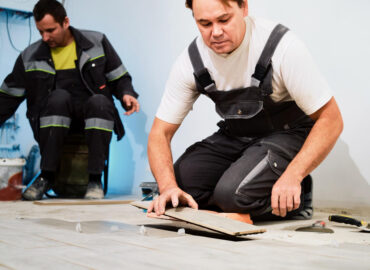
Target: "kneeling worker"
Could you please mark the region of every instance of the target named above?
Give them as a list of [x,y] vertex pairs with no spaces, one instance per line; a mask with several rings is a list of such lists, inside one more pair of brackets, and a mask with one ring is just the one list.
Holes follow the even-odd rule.
[[[343,128],[341,114],[328,86],[318,71],[303,43],[284,26],[259,18],[248,16],[248,4],[246,0],[186,0],[186,6],[190,8],[201,35],[179,56],[170,74],[163,97],[149,136],[148,151],[150,166],[159,187],[160,194],[151,204],[148,211],[163,214],[167,203],[175,207],[181,204],[196,208],[211,209],[227,212],[249,213],[255,219],[272,219],[279,218],[308,219],[312,217],[312,180],[309,175],[323,160],[333,147]],[[203,93],[215,103],[216,111],[224,119],[218,124],[219,130],[207,138],[190,146],[182,156],[173,164],[170,143],[172,138],[195,101]]]
[[89,181],[85,198],[92,199],[99,199],[104,197],[101,181],[102,172],[108,157],[109,147],[113,129],[120,140],[124,134],[123,126],[117,110],[114,105],[112,95],[119,99],[126,110],[126,116],[139,111],[138,96],[131,83],[131,78],[116,52],[104,34],[92,31],[84,31],[72,28],[64,8],[57,0],[40,0],[35,6],[33,12],[37,28],[43,38],[26,48],[17,59],[12,73],[7,76],[0,88],[0,126],[16,111],[22,100],[27,100],[27,116],[29,120],[36,140],[40,146],[41,158],[41,174],[26,190],[23,194],[23,198],[27,200],[39,200],[47,190],[51,188],[55,177],[55,173],[59,165],[64,139],[70,130],[85,132],[88,148],[88,165]]

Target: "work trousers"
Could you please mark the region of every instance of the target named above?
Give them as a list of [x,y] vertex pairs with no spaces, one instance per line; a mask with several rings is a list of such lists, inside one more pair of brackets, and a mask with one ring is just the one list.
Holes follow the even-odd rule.
[[[200,208],[217,210],[228,212],[250,213],[253,217],[271,214],[271,192],[274,184],[301,148],[311,128],[296,128],[288,130],[276,132],[262,138],[239,138],[228,135],[221,129],[207,138],[190,146],[186,151],[174,164],[175,174],[179,187],[192,196],[196,201]],[[304,185],[302,185],[301,204],[299,209],[288,214],[292,215],[303,209]]]
[[101,174],[105,166],[105,162],[108,158],[109,146],[111,140],[114,123],[114,105],[108,98],[103,95],[93,95],[84,101],[72,98],[72,95],[66,90],[58,89],[52,91],[48,97],[46,106],[43,109],[37,122],[31,122],[32,127],[35,137],[39,144],[41,155],[41,162],[40,166],[42,170],[55,172],[59,166],[64,140],[69,133],[84,133],[85,135],[88,148],[88,173],[93,174]]

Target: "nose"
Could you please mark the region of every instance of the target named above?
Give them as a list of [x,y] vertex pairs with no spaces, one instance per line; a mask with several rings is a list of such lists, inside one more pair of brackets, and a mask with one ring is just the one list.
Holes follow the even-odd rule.
[[215,38],[219,37],[223,35],[223,31],[222,26],[218,24],[214,24],[213,26],[212,33],[213,37]]
[[50,39],[48,38],[50,38],[48,33],[43,33],[42,36],[43,41],[46,42]]

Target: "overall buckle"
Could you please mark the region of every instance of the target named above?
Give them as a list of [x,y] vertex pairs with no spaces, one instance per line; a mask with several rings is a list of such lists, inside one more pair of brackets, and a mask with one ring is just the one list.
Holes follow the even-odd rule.
[[206,67],[194,73],[194,75],[196,79],[199,84],[206,92],[210,90],[215,86],[215,82],[214,81],[211,77]]

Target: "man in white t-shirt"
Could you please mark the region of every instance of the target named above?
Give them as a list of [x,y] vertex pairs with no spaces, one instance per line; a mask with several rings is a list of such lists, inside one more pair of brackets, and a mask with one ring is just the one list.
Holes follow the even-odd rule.
[[[191,9],[201,35],[180,55],[172,69],[164,94],[149,136],[148,151],[150,165],[159,188],[160,194],[151,204],[147,211],[162,215],[168,202],[175,208],[180,204],[195,208],[214,209],[226,212],[250,213],[254,219],[277,217],[299,219],[308,219],[312,217],[312,179],[308,174],[320,164],[333,147],[344,126],[339,109],[326,82],[319,73],[304,44],[285,27],[269,21],[248,16],[248,0],[186,0],[187,7]],[[220,128],[215,134],[189,147],[173,166],[170,143],[174,134],[200,94],[205,94],[215,102],[217,112],[224,120],[217,124]]]

